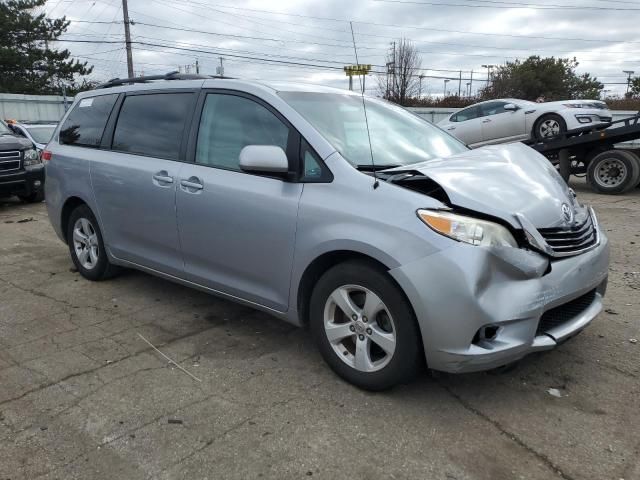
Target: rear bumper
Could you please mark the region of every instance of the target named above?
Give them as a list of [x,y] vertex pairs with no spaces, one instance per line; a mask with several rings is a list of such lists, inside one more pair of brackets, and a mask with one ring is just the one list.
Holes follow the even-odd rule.
[[0,196],[23,195],[27,196],[31,194],[44,189],[45,177],[44,168],[42,164],[26,168],[16,172],[0,174]]
[[[459,244],[429,257],[395,269],[390,272],[406,293],[413,306],[420,326],[427,363],[431,369],[452,372],[469,372],[491,369],[511,363],[533,352],[550,349],[581,331],[600,313],[607,282],[609,259],[609,249],[607,237],[601,232],[600,244],[589,252],[551,262],[543,255],[519,249],[486,249]],[[559,322],[540,323],[546,311],[550,315],[560,311],[562,316]],[[577,311],[566,304],[577,299],[588,299]],[[485,327],[496,332],[494,338],[484,338]]]

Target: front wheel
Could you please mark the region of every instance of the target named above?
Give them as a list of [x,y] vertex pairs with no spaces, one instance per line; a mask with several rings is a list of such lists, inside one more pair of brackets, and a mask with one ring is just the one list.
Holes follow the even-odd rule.
[[534,137],[538,140],[543,140],[555,137],[567,131],[567,126],[565,120],[560,115],[554,114],[545,114],[535,123],[534,132]]
[[421,337],[413,311],[403,293],[383,270],[364,262],[353,261],[337,265],[325,273],[317,283],[312,294],[310,306],[310,327],[323,358],[338,375],[360,388],[377,391],[387,389],[397,384],[409,381],[416,375],[422,364]]

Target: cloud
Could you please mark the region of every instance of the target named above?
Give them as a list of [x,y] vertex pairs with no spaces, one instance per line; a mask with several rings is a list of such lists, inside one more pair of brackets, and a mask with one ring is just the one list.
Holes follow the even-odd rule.
[[[439,0],[433,3],[473,3],[484,8],[469,8],[380,2],[371,0],[343,1],[281,0],[277,2],[208,0],[150,0],[145,2],[129,2],[135,70],[147,74],[163,73],[198,61],[202,73],[214,74],[222,56],[227,76],[268,80],[295,80],[347,88],[348,82],[341,70],[343,65],[356,63],[348,20],[352,20],[360,63],[371,63],[381,70],[391,41],[404,37],[412,39],[421,53],[423,67],[427,76],[457,78],[459,70],[466,79],[474,72],[474,89],[483,86],[486,72],[482,64],[497,64],[535,54],[543,56],[576,57],[580,63],[579,71],[598,76],[612,92],[623,93],[626,78],[621,70],[640,70],[640,32],[637,28],[637,14],[613,9],[627,4],[566,0],[567,6],[612,6],[608,9],[549,10],[514,8],[504,9],[486,8],[488,2]],[[73,22],[64,37],[70,40],[123,41],[121,3],[98,0],[90,3],[71,0],[66,2],[50,1],[45,8],[52,17],[66,16]],[[126,76],[125,44],[63,43],[73,54],[95,66],[94,77],[98,80]],[[424,78],[423,92],[442,92],[443,79]],[[550,0],[531,0],[532,5],[559,4]],[[372,78],[366,84],[373,89],[377,82]]]

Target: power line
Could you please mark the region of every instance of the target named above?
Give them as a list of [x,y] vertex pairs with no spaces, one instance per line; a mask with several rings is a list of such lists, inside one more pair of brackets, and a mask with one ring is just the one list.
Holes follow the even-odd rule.
[[471,4],[447,3],[412,0],[372,0],[377,2],[388,3],[423,5],[471,8],[504,9],[522,9],[545,10],[594,10],[617,11],[640,11],[640,8],[614,7],[584,6],[565,6],[554,4],[543,5],[537,4],[529,4],[517,2],[511,2],[492,0],[471,0],[469,1],[485,3],[485,5]]

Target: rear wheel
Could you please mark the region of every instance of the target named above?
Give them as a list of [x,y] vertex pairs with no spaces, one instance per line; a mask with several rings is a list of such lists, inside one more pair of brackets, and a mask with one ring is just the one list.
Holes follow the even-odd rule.
[[413,311],[401,290],[383,270],[365,262],[355,261],[337,265],[325,273],[317,283],[312,294],[310,306],[310,327],[323,358],[337,374],[358,387],[369,390],[382,390],[410,380],[417,374],[422,363],[421,337]]
[[107,257],[101,232],[97,221],[90,208],[85,205],[80,205],[71,213],[67,227],[67,240],[72,260],[74,264],[83,277],[95,281],[109,278],[117,273],[117,267],[111,264]]
[[555,114],[545,114],[535,123],[534,130],[534,137],[539,140],[550,139],[567,131],[566,121],[559,115]]
[[595,156],[590,162],[587,169],[587,179],[591,187],[599,193],[612,194],[618,194],[623,193],[637,186],[640,179],[640,159],[634,154],[628,151],[612,149],[601,153]]

